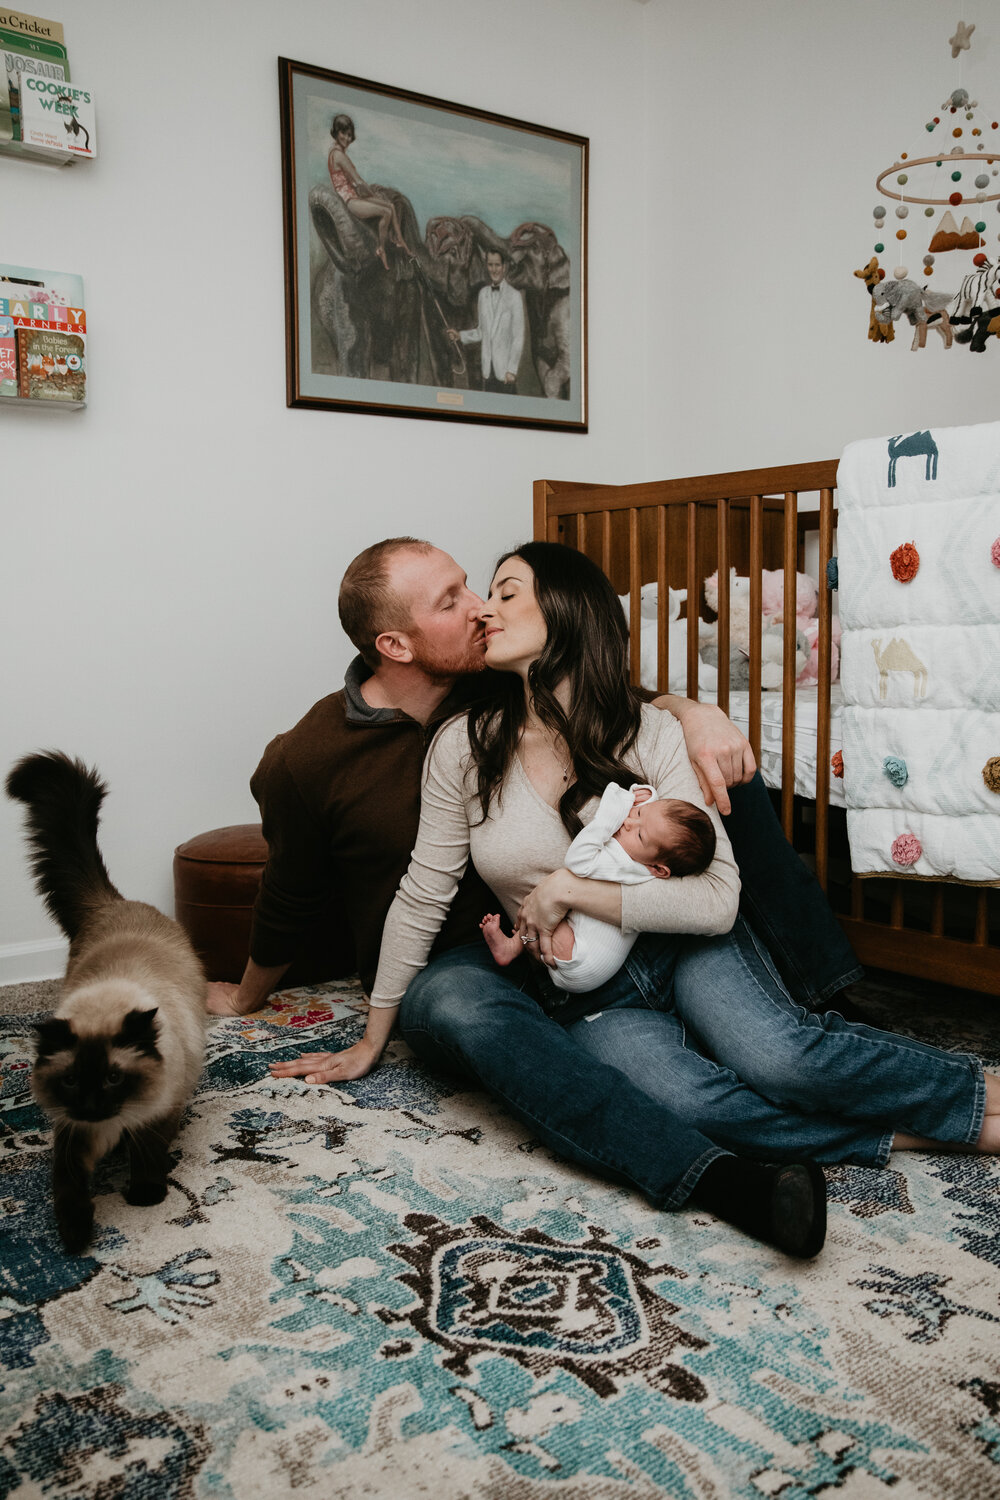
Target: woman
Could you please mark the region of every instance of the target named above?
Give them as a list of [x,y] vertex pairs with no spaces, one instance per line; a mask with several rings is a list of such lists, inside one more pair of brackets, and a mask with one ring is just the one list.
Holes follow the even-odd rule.
[[404,240],[395,205],[388,197],[366,183],[358,172],[347,153],[347,148],[356,139],[353,121],[345,114],[337,114],[332,123],[330,133],[334,143],[328,154],[328,169],[332,185],[351,213],[361,220],[374,218],[378,220],[378,243],[376,252],[384,267],[389,270],[385,247],[389,229],[393,231],[393,243],[409,255],[410,251]]
[[[738,878],[725,830],[713,808],[717,854],[703,875],[630,887],[573,877],[560,864],[571,840],[608,782],[651,782],[662,796],[695,800],[697,785],[675,720],[641,704],[627,684],[627,633],[619,603],[604,575],[580,553],[549,543],[528,543],[500,561],[484,612],[487,664],[497,672],[494,694],[440,731],[425,766],[420,829],[411,864],[387,919],[365,1039],[337,1056],[337,1077],[357,1077],[378,1059],[404,992],[403,1035],[425,1057],[458,1063],[517,1112],[520,1085],[543,1065],[552,1075],[552,1110],[543,1135],[558,1152],[635,1184],[662,1207],[678,1206],[689,1198],[794,1254],[814,1254],[822,1242],[825,1187],[816,1167],[759,1167],[734,1155],[883,1165],[891,1148],[946,1140],[995,1151],[1000,1143],[1000,1080],[985,1079],[979,1062],[795,1007],[737,911]],[[527,949],[542,960],[484,976],[493,963],[487,950],[456,949],[423,968],[469,855],[505,907]],[[552,931],[570,908],[643,934],[619,975],[587,997],[567,997],[547,980]],[[480,1007],[479,1039],[456,1047],[447,1014]],[[327,1053],[274,1067],[277,1076],[331,1076]],[[676,1142],[646,1127],[659,1106],[672,1112]],[[507,1007],[517,1010],[515,1031],[507,1023]]]

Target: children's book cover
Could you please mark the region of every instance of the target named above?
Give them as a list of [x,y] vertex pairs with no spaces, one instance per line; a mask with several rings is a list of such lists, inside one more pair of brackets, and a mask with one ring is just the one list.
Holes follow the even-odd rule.
[[69,80],[70,72],[62,25],[56,22],[0,7],[0,140],[19,139],[19,70],[58,80]]
[[20,106],[20,139],[27,145],[71,153],[80,157],[93,157],[96,153],[96,127],[92,91],[77,85],[32,73],[18,72]]
[[15,326],[54,325],[60,328],[72,323],[78,331],[86,328],[83,278],[78,274],[0,263],[0,313],[14,317]]
[[19,327],[16,331],[18,371],[18,389],[21,397],[43,401],[83,402],[85,397],[86,372],[85,367],[85,335]]
[[16,344],[14,325],[12,317],[0,314],[0,397],[16,397],[18,393]]

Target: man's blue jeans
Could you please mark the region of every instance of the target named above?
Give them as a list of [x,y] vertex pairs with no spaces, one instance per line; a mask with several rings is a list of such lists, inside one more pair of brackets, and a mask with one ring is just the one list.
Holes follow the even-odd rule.
[[[713,1157],[728,1152],[774,1161],[803,1159],[884,1166],[895,1128],[953,1141],[974,1142],[982,1123],[986,1089],[978,1061],[849,1023],[834,1015],[815,1016],[790,1000],[742,919],[732,934],[718,940],[642,935],[619,974],[590,996],[565,996],[526,958],[505,969],[495,965],[484,943],[456,948],[435,959],[409,987],[401,1009],[400,1032],[419,1057],[473,1077],[558,1154],[637,1188],[658,1207],[679,1207]],[[745,1062],[777,1097],[765,1098],[720,1057],[708,1057],[695,1040],[682,1012],[692,1012],[707,1032],[719,1025],[724,1049]],[[592,1006],[595,1020],[578,1015],[582,1003]],[[562,1021],[544,1007],[561,1007]]]
[[861,978],[863,971],[818,882],[788,843],[759,771],[748,784],[730,789],[731,813],[723,819],[739,869],[741,878],[740,912],[767,947],[792,998],[813,1009],[820,1008],[847,985]]

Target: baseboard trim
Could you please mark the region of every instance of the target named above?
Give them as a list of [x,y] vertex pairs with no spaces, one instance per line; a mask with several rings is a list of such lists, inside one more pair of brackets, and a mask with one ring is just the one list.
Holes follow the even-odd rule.
[[0,946],[0,986],[60,978],[65,971],[68,953],[67,941],[49,939]]

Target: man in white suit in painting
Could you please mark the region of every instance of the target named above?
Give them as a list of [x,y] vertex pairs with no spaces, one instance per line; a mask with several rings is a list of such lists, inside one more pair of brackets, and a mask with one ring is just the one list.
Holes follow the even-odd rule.
[[490,250],[485,258],[489,283],[481,289],[478,299],[478,327],[461,331],[449,329],[449,337],[456,342],[481,344],[481,360],[485,391],[517,395],[516,380],[524,342],[524,309],[522,295],[505,280],[506,264],[502,252]]

